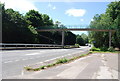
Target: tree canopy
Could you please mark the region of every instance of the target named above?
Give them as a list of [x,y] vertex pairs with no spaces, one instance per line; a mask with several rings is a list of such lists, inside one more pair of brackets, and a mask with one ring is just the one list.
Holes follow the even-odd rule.
[[[117,31],[114,33],[112,33],[112,46],[117,47],[119,47],[120,49],[120,1],[114,1],[116,2],[111,2],[108,6],[108,8],[107,8],[105,13],[101,14],[96,14],[90,24],[90,28],[93,28],[102,29],[100,28],[105,29],[113,29]],[[108,47],[109,36],[108,32],[95,32],[91,31],[93,32],[89,32],[89,35],[92,41],[95,41],[94,45],[97,47],[101,47],[103,46]]]
[[86,34],[82,33],[81,35],[77,35],[76,39],[76,43],[82,46],[86,45],[88,42],[88,36]]
[[[36,29],[53,28],[67,28],[62,24],[60,23],[62,22],[56,21],[56,22],[54,25],[52,18],[49,17],[49,15],[40,13],[39,12],[34,10],[30,10],[24,15],[19,13],[19,12],[12,9],[7,9],[3,8],[6,6],[4,4],[0,3],[0,7],[2,8],[2,42],[5,43],[32,43],[49,44],[61,44],[62,36],[61,37],[61,32],[56,31],[52,32],[53,31],[49,32],[40,32],[36,31]],[[66,32],[65,33],[65,44],[73,45],[77,42],[75,41],[76,39],[76,35],[69,31],[68,31]]]

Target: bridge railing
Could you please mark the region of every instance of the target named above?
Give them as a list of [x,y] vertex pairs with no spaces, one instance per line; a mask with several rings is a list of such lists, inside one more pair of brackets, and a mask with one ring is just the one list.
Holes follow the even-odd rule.
[[64,25],[62,26],[43,26],[37,27],[35,28],[39,30],[40,28],[41,30],[44,29],[94,29],[107,30],[116,30],[110,27],[103,27],[105,26],[98,27],[94,28],[96,27],[91,27],[88,25]]
[[87,25],[65,25],[63,26],[44,26],[36,27],[36,29],[71,29],[75,28],[78,29],[76,28],[80,29],[85,28],[89,28],[89,26]]

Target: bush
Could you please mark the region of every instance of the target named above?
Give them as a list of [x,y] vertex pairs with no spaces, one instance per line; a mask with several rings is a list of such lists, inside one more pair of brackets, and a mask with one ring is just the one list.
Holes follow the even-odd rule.
[[108,48],[106,47],[100,47],[100,51],[108,51]]
[[100,49],[95,47],[93,47],[89,50],[92,51],[100,51]]
[[81,46],[79,44],[75,44],[75,47],[78,48]]
[[103,52],[107,51],[114,52],[116,50],[112,47],[109,48],[105,47],[101,47],[99,48],[93,47],[89,50],[92,51],[105,51]]
[[108,51],[113,52],[116,50],[112,47],[110,47],[109,46]]

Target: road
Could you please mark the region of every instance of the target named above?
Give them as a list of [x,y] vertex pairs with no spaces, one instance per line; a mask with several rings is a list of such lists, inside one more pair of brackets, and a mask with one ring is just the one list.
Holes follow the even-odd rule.
[[119,75],[118,76],[118,72],[120,73],[118,70],[118,54],[108,53],[95,53],[88,56],[84,57],[81,58],[66,64],[64,64],[50,68],[47,68],[47,69],[35,72],[31,72],[28,74],[23,75],[19,76],[14,76],[10,78],[13,79],[11,78],[15,79],[52,79],[50,80],[57,79],[78,79],[77,81],[79,81],[79,79],[83,79],[86,81],[115,81],[119,81],[117,80]]
[[9,77],[15,76],[22,75],[23,67],[26,66],[31,65],[33,64],[47,61],[64,56],[69,56],[70,54],[74,54],[73,55],[77,53],[81,53],[80,52],[82,53],[87,51],[91,48],[87,46],[84,46],[80,48],[66,49],[41,49],[25,50],[11,50],[7,51],[9,50],[2,51],[2,78],[5,79]]

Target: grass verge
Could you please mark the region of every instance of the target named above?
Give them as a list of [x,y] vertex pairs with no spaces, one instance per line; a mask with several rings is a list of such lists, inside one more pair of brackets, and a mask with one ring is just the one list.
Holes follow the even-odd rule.
[[87,54],[82,54],[78,56],[68,59],[66,58],[62,58],[55,61],[57,62],[50,64],[41,66],[37,68],[27,67],[23,67],[28,71],[38,71],[48,68],[61,64],[69,63],[70,62],[74,60],[78,59],[82,57],[84,57],[92,53],[90,52]]
[[114,52],[106,51],[89,51],[92,53],[120,53],[120,51],[112,51]]

